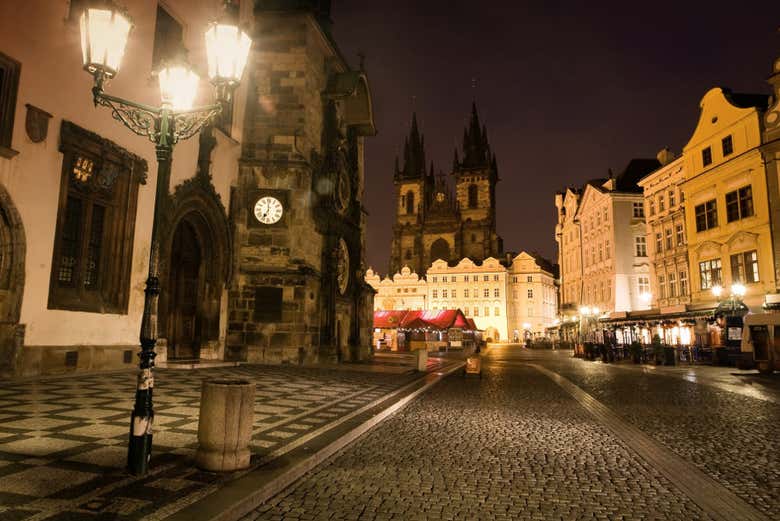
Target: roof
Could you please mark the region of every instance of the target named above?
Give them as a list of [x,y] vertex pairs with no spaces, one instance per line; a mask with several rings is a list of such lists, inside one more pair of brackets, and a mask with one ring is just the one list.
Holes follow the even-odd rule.
[[451,328],[457,328],[470,329],[471,324],[459,308],[451,310],[428,311],[412,310],[408,311],[402,310],[374,311],[374,328],[387,329],[402,328],[402,329],[425,328],[432,328],[441,330],[445,330]]
[[769,96],[764,94],[738,93],[733,93],[730,89],[722,88],[723,96],[733,105],[739,108],[749,108],[754,107],[763,111],[767,109],[769,104]]
[[643,192],[642,188],[637,185],[638,181],[650,173],[656,170],[662,166],[658,159],[654,158],[639,158],[637,159],[632,159],[621,174],[615,179],[615,190],[621,192]]

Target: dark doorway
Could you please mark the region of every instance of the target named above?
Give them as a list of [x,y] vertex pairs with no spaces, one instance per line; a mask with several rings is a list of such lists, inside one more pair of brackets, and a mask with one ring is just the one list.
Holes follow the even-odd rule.
[[171,249],[169,314],[168,327],[169,357],[175,359],[198,359],[200,354],[202,321],[200,304],[203,288],[202,248],[194,227],[183,219],[176,228]]

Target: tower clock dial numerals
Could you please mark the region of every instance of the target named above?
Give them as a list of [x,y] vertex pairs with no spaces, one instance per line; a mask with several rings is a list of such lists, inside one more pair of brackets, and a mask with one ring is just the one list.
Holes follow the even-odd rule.
[[282,203],[274,197],[270,196],[266,196],[259,199],[254,206],[254,215],[259,222],[270,225],[278,222],[282,218],[284,209]]

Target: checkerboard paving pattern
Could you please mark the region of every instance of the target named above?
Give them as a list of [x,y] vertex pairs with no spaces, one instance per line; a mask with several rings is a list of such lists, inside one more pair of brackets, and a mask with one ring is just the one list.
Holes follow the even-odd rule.
[[192,464],[196,448],[201,383],[206,378],[246,378],[256,383],[252,448],[254,464],[261,464],[274,451],[299,438],[315,432],[336,420],[390,393],[419,376],[409,371],[361,371],[357,369],[242,366],[238,367],[192,370],[157,369],[155,386],[155,430],[151,473],[143,478],[136,478],[125,473],[126,451],[136,374],[127,372],[42,379],[20,382],[0,382],[0,521],[161,519],[203,496],[231,477],[197,470]]

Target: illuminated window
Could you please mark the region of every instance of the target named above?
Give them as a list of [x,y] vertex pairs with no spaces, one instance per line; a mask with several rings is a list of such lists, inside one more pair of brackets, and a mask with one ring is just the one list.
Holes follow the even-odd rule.
[[464,290],[464,298],[469,298],[469,289],[467,288],[465,289]]
[[637,278],[638,288],[638,292],[640,295],[644,293],[649,293],[650,289],[650,285],[649,278],[645,276],[640,276]]
[[489,307],[484,307],[484,316],[490,316],[489,309]]
[[127,313],[138,189],[145,176],[147,162],[115,144],[67,121],[62,121],[60,133],[60,150],[63,154],[60,190],[60,203],[54,241],[54,250],[48,307],[52,309],[62,309],[101,313]]
[[679,271],[680,294],[682,296],[684,296],[688,294],[688,289],[687,272],[683,271]]
[[499,288],[494,288],[494,297],[496,298],[500,297],[500,292]]
[[674,190],[669,190],[668,193],[668,197],[669,205],[670,209],[674,207],[676,203],[675,199],[676,199]]
[[699,263],[700,277],[700,287],[703,291],[721,283],[721,259],[714,259],[705,261]]
[[527,292],[527,298],[529,299],[533,299],[534,297],[533,289],[528,289]]
[[675,229],[676,233],[676,238],[677,246],[680,246],[684,244],[684,229],[682,224],[678,224]]
[[665,235],[666,249],[669,250],[673,248],[673,236],[672,229],[670,228],[666,228],[665,231]]
[[666,298],[666,293],[665,276],[659,273],[658,278],[658,286],[659,298],[662,299]]
[[495,307],[494,310],[494,316],[500,316],[500,309],[499,307]]
[[443,289],[442,292],[442,298],[448,298],[448,291],[447,289]]
[[435,288],[432,292],[432,298],[438,298],[438,290],[436,289]]
[[483,291],[483,296],[485,297],[489,297],[489,288],[484,288]]
[[[633,205],[633,217],[636,218],[641,218],[645,216],[644,211],[644,207],[643,203],[639,202],[634,202]],[[652,211],[651,214],[652,216]]]

